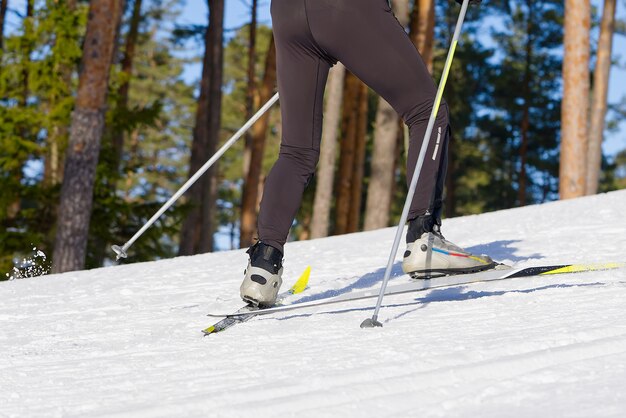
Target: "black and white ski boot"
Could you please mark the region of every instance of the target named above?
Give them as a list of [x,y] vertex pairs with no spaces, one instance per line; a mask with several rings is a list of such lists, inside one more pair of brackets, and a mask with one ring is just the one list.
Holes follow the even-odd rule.
[[444,238],[440,231],[440,221],[434,219],[427,214],[410,221],[407,236],[407,248],[404,254],[402,267],[404,272],[410,274],[412,278],[421,279],[444,276],[453,274],[472,273],[495,268],[498,264],[486,255],[475,255],[468,252]]
[[251,247],[247,251],[250,257],[243,282],[240,288],[240,295],[244,301],[254,306],[263,307],[270,307],[275,304],[279,290],[282,284],[282,275],[283,271],[282,262],[282,254],[279,250],[260,241]]

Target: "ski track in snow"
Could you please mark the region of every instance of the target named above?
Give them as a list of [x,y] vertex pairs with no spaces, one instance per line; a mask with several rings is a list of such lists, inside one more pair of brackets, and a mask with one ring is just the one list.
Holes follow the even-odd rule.
[[[360,330],[359,323],[371,314],[375,299],[255,318],[209,338],[199,332],[215,321],[204,314],[240,308],[238,290],[247,255],[239,250],[0,283],[0,417],[80,417],[265,416],[332,417],[336,416],[499,417],[557,416],[562,417],[626,417],[626,269],[473,284],[385,298],[380,314],[384,328]],[[626,190],[602,195],[446,220],[443,231],[447,238],[475,252],[485,252],[502,262],[523,266],[568,263],[626,261]],[[396,229],[386,229],[286,245],[285,286],[289,285],[309,263],[313,267],[307,298],[316,298],[330,291],[341,292],[379,286]],[[409,280],[395,266],[393,284]]]

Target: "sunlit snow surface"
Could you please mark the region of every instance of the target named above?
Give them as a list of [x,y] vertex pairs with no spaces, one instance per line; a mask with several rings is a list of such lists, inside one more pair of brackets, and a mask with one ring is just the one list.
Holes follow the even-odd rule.
[[[214,321],[204,315],[210,311],[230,311],[240,307],[238,289],[247,258],[241,250],[0,283],[0,417],[62,416],[67,417],[279,416],[318,417],[342,416],[491,417],[626,417],[626,270],[587,273],[486,283],[386,298],[380,315],[384,328],[363,330],[358,324],[371,314],[372,301],[322,307],[254,319],[215,336],[203,337],[200,331]],[[442,230],[448,239],[473,251],[488,253],[498,260],[520,266],[582,262],[626,261],[626,190],[592,197],[447,220]],[[288,286],[309,263],[313,268],[307,297],[318,297],[331,290],[347,291],[379,286],[395,230],[389,229],[286,245],[285,278]],[[396,264],[394,283],[407,281]]]

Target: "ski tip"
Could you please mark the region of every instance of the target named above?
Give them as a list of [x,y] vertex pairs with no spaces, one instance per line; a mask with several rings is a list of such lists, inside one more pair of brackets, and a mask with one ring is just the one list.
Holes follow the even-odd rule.
[[542,275],[547,275],[567,273],[575,273],[596,271],[600,271],[617,269],[624,268],[626,264],[622,263],[615,263],[603,263],[581,264],[573,264],[569,265],[557,266],[553,269],[539,274]]
[[311,266],[307,266],[306,268],[297,281],[292,287],[289,292],[293,294],[296,294],[301,293],[307,288],[311,270]]
[[207,336],[211,334],[216,332],[215,328],[214,326],[210,326],[202,331],[205,336]]

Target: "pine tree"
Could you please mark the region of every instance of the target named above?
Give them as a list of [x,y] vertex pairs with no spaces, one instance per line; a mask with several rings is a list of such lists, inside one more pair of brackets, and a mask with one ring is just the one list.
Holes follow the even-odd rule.
[[[245,25],[234,33],[225,46],[224,59],[224,93],[222,119],[223,133],[225,137],[229,137],[247,121],[245,107],[249,77],[248,73],[249,25]],[[242,195],[243,159],[245,141],[238,141],[220,160],[218,211],[222,232],[238,249],[241,232],[240,224],[243,194]],[[264,130],[263,152],[258,154],[262,159],[258,180],[256,203],[252,206],[254,210],[250,230],[254,233],[256,226],[256,214],[263,187],[264,178],[276,160],[280,142],[280,111],[279,104],[269,109],[264,119],[259,121],[251,129],[252,136],[258,138]],[[267,73],[268,56],[272,35],[271,28],[264,25],[258,25],[256,37],[256,56],[265,58],[255,61],[255,79],[259,81],[257,91],[261,93],[271,73]],[[262,104],[259,93],[257,99],[258,107]],[[266,117],[268,125],[267,129],[263,128]]]
[[432,74],[434,54],[433,56],[435,20],[435,4],[434,0],[414,0],[414,4],[410,20],[410,33],[412,41],[416,46],[429,70]]
[[[202,79],[197,111],[189,173],[190,177],[213,155],[217,147],[221,121],[223,58],[223,41],[224,0],[209,0],[209,23],[206,34]],[[181,235],[179,251],[179,255],[187,255],[213,251],[213,234],[217,228],[215,224],[215,203],[217,199],[217,166],[213,165],[188,193],[192,207],[183,224]]]
[[561,141],[559,184],[560,199],[567,199],[581,196],[585,194],[586,175],[586,155],[588,147],[588,137],[589,79],[590,33],[591,9],[590,0],[565,0],[565,21],[563,68],[563,89]]
[[[70,8],[72,1],[41,3],[27,3],[26,20],[20,29],[4,36],[2,60],[0,67],[0,165],[0,187],[2,191],[0,205],[0,269],[5,270],[12,267],[12,257],[21,258],[20,254],[28,254],[36,244],[38,250],[49,253],[54,239],[54,225],[58,203],[58,180],[63,171],[58,164],[55,171],[49,169],[53,138],[69,124],[70,114],[74,101],[72,94],[74,84],[72,75],[80,60],[82,39],[86,20],[86,7]],[[64,149],[65,137],[56,149],[59,158]],[[52,181],[55,174],[57,182]]]
[[[270,114],[268,111],[256,123],[251,129],[251,137],[250,158],[248,170],[244,183],[242,195],[242,209],[240,243],[240,247],[249,247],[253,242],[254,234],[256,230],[257,216],[258,207],[260,198],[261,178],[263,167],[263,160]],[[274,93],[276,81],[276,52],[273,35],[270,41],[268,53],[266,54],[265,73],[255,101],[255,108],[258,108],[264,104],[271,98]]]
[[358,227],[359,216],[354,217],[359,211],[360,203],[359,192],[362,186],[362,166],[364,162],[362,155],[364,148],[363,144],[365,131],[363,127],[367,125],[367,86],[354,75],[348,71],[345,78],[344,97],[342,115],[342,139],[340,147],[340,159],[336,182],[336,209],[335,234],[343,234],[356,231]]
[[[509,21],[508,30],[495,33],[495,40],[503,53],[501,61],[496,65],[490,83],[493,89],[490,96],[485,98],[492,113],[480,120],[481,136],[487,145],[483,148],[491,167],[491,174],[485,172],[485,209],[501,209],[555,198],[556,194],[559,117],[559,89],[561,60],[558,52],[562,31],[561,21],[562,3],[556,0],[536,1],[525,0],[512,3],[512,12],[505,18]],[[518,87],[511,89],[512,84]]]
[[[142,10],[142,20],[136,41],[131,75],[125,73],[122,66],[114,68],[110,85],[109,108],[106,124],[107,128],[97,172],[87,254],[87,267],[99,267],[111,256],[110,245],[124,243],[139,229],[182,184],[187,173],[190,141],[196,104],[193,97],[194,86],[183,81],[184,65],[190,61],[177,57],[181,47],[160,32],[164,22],[175,21],[177,16],[175,5],[178,0],[170,0],[162,3],[148,3]],[[177,237],[185,207],[177,203],[133,244],[132,257],[124,262],[144,261],[175,256],[178,244]],[[124,133],[125,145],[119,161],[113,143],[117,133]],[[128,101],[121,108],[118,95],[124,83],[128,83]],[[132,16],[132,11],[120,38],[125,45],[131,27]]]
[[[129,97],[130,83],[132,75],[134,57],[139,34],[139,27],[142,20],[142,0],[134,0],[128,33],[126,35],[123,57],[121,61],[121,82],[117,90],[117,97],[116,110],[119,112],[127,110]],[[119,129],[113,134],[112,138],[114,153],[114,170],[118,170],[121,162],[124,144],[124,132]]]
[[[247,84],[245,105],[246,111],[246,119],[248,120],[254,115],[254,104],[256,92],[256,71],[255,71],[257,52],[257,22],[258,0],[252,0],[251,5],[251,20],[248,26],[247,67]],[[244,185],[242,193],[246,194],[246,184],[245,180],[248,174],[252,149],[252,139],[249,131],[245,136],[245,145],[243,159],[243,171]]]
[[590,195],[596,193],[598,189],[599,177],[601,170],[602,146],[607,106],[607,101],[611,60],[612,42],[615,24],[616,0],[605,0],[602,16],[596,59],[596,64],[594,72],[588,147],[587,154],[586,183],[585,194]]
[[115,0],[92,0],[90,10],[83,53],[82,68],[72,123],[59,211],[53,261],[53,271],[57,273],[82,269],[85,263],[88,233],[92,204],[95,173],[100,147],[101,136],[104,128],[104,114],[108,87],[109,71],[112,59],[118,24],[123,8],[123,2]]
[[[462,37],[457,47],[444,94],[444,98],[448,105],[452,134],[449,140],[448,154],[449,158],[446,179],[444,212],[446,217],[479,212],[485,210],[485,200],[488,190],[482,191],[481,186],[487,186],[493,169],[486,153],[489,141],[501,141],[498,137],[487,141],[480,137],[477,127],[479,122],[484,101],[493,106],[491,94],[491,61],[494,52],[483,45],[477,35],[480,28],[480,19],[485,13],[474,8],[470,8],[463,28]],[[433,55],[439,57],[433,61],[433,77],[436,81],[440,80],[446,52],[449,47],[458,15],[458,5],[453,2],[437,3],[437,24],[434,31]],[[405,193],[406,187],[403,180],[397,185],[399,193]],[[395,212],[399,218],[401,206],[395,206]]]

